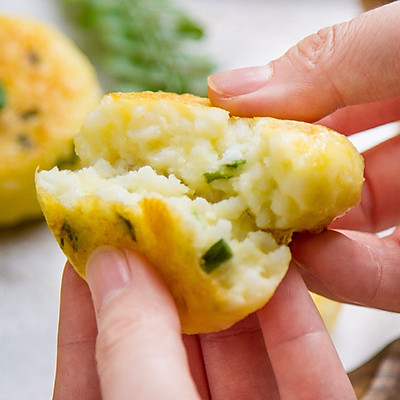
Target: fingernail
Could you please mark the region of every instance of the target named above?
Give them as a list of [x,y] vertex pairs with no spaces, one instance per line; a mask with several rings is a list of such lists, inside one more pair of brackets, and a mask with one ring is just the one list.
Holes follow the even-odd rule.
[[124,253],[120,250],[110,247],[102,247],[94,251],[89,258],[86,267],[86,278],[90,288],[94,305],[97,312],[105,305],[119,292],[131,282],[131,273]]
[[262,66],[250,67],[232,70],[219,73],[212,75],[208,78],[208,84],[210,89],[219,94],[228,97],[232,97],[247,94],[255,91],[263,87],[272,76],[272,68],[269,64]]

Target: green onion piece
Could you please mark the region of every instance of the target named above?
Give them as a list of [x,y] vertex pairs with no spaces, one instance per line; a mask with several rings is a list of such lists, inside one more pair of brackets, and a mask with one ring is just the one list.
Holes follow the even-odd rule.
[[244,165],[246,162],[246,160],[238,160],[234,161],[230,163],[223,165],[229,168],[237,169],[240,166]]
[[25,134],[22,133],[17,136],[18,145],[19,144],[23,149],[27,150],[32,149],[34,146],[34,144],[29,136]]
[[61,228],[60,235],[61,238],[60,241],[61,248],[63,248],[65,244],[65,240],[66,238],[69,242],[74,252],[78,252],[78,237],[75,231],[71,225],[66,221],[65,220]]
[[135,228],[131,221],[128,219],[119,214],[118,215],[128,230],[129,234],[133,241],[137,242]]
[[0,110],[4,108],[6,103],[6,97],[5,92],[3,87],[0,82]]
[[237,160],[227,164],[222,165],[222,170],[218,170],[214,172],[207,172],[202,175],[206,178],[207,183],[209,183],[215,180],[222,179],[229,179],[233,177],[233,171],[231,170],[237,169],[246,163],[246,160]]
[[40,111],[37,109],[31,109],[22,113],[21,116],[22,120],[30,120],[36,117],[40,114]]
[[220,240],[210,247],[207,251],[202,257],[203,261],[201,265],[202,269],[207,273],[210,273],[220,266],[223,263],[229,259],[233,256],[233,252],[228,244],[224,239],[220,239]]
[[220,171],[216,171],[214,172],[207,172],[203,174],[207,182],[208,183],[209,183],[215,180],[222,179],[229,179],[233,176],[231,175],[225,174]]

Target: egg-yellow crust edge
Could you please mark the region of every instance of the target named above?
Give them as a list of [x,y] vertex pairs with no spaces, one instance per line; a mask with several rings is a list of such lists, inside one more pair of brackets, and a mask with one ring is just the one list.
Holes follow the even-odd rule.
[[[81,277],[85,279],[86,263],[90,254],[100,246],[106,245],[137,251],[144,255],[155,265],[171,292],[180,315],[182,332],[188,334],[203,333],[225,329],[261,307],[269,300],[273,293],[259,297],[257,302],[248,303],[242,302],[233,306],[229,301],[227,290],[222,287],[208,274],[200,268],[201,253],[193,240],[193,233],[190,226],[173,210],[159,198],[144,198],[136,209],[123,204],[106,202],[96,196],[85,197],[77,202],[73,208],[67,208],[60,203],[57,198],[39,188],[38,197],[48,225],[62,250]],[[283,267],[279,276],[275,277],[277,282],[281,281],[288,268]],[[281,264],[288,266],[290,255],[288,250]]]

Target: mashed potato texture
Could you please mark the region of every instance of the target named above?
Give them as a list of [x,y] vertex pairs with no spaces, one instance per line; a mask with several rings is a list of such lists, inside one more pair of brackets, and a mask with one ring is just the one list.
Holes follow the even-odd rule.
[[288,246],[294,231],[321,231],[336,217],[344,213],[359,202],[363,178],[363,160],[349,141],[343,136],[321,126],[269,118],[238,118],[230,116],[227,111],[210,106],[208,100],[190,95],[144,92],[106,95],[100,104],[87,118],[75,140],[76,151],[82,163],[82,169],[75,171],[53,169],[39,172],[36,179],[38,195],[48,223],[63,250],[79,273],[84,277],[87,258],[96,247],[104,244],[125,247],[140,251],[153,262],[170,288],[180,313],[183,333],[195,333],[214,331],[226,328],[263,306],[272,295],[287,271],[291,256]]

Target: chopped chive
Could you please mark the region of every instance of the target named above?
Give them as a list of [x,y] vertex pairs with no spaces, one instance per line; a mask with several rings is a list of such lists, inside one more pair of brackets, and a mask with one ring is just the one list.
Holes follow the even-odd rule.
[[230,163],[226,164],[223,165],[229,168],[237,169],[240,166],[244,165],[246,162],[246,160],[237,160]]
[[134,241],[137,242],[135,228],[131,221],[128,219],[119,214],[118,215],[119,217],[123,222],[128,230],[129,234]]
[[35,109],[31,109],[26,111],[21,114],[21,118],[24,120],[29,120],[39,115],[39,110]]
[[200,217],[197,211],[196,210],[192,210],[191,214],[194,215],[197,220],[200,220]]
[[33,64],[33,65],[37,65],[40,61],[40,57],[39,56],[35,51],[31,50],[28,53],[28,58],[29,62]]
[[213,182],[211,181],[222,179],[229,179],[233,176],[231,175],[225,174],[220,171],[216,171],[214,172],[207,172],[203,174],[207,182],[208,183]]
[[203,262],[201,264],[202,269],[207,273],[210,273],[220,266],[223,263],[232,257],[233,253],[230,247],[226,241],[222,238],[209,248],[205,254],[202,257]]
[[65,239],[67,239],[70,243],[74,252],[77,252],[78,248],[78,237],[71,225],[67,222],[65,220],[61,228],[60,235],[61,239],[60,240],[60,246],[63,248],[65,244]]
[[6,103],[6,97],[4,89],[1,83],[0,84],[0,110],[4,108]]
[[32,149],[34,146],[34,144],[29,136],[25,134],[22,133],[17,136],[17,140],[21,147],[26,150]]
[[237,160],[230,163],[226,164],[223,165],[221,169],[213,172],[207,172],[203,174],[207,182],[208,183],[209,183],[215,180],[224,179],[229,179],[235,176],[232,170],[237,169],[242,165],[246,164],[246,160]]

